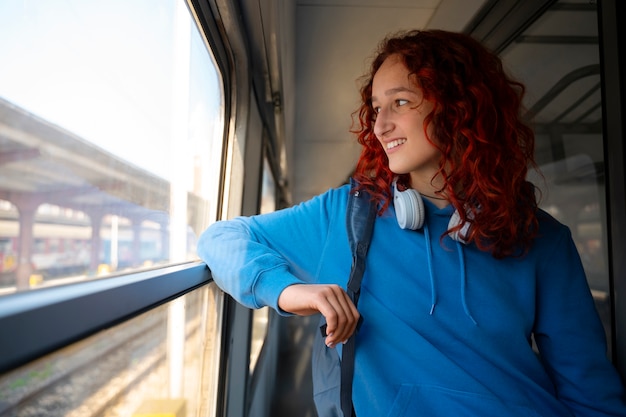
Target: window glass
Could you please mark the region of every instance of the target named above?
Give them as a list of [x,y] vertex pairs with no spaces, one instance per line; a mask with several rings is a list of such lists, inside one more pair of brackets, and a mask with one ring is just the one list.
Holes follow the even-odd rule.
[[516,40],[502,55],[506,65],[528,87],[525,104],[536,132],[536,157],[542,176],[532,172],[530,178],[541,190],[541,207],[570,227],[581,257],[594,298],[610,343],[611,331],[607,235],[604,170],[604,142],[602,129],[601,76],[600,72],[597,21],[597,6],[595,2],[569,0],[557,2]]
[[224,120],[222,81],[204,37],[195,24],[184,0],[109,0],[44,0],[34,1],[8,0],[0,2],[0,240],[0,293],[191,260],[196,258],[196,238],[208,225],[207,220],[215,218]]
[[220,326],[223,297],[214,282],[124,323],[101,332],[0,376],[0,416],[29,416],[72,417],[101,416],[105,417],[132,416],[216,416],[216,406],[221,330]]

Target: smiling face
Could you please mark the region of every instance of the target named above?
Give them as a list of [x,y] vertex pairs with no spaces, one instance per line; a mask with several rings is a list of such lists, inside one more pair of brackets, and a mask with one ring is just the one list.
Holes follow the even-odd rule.
[[398,55],[391,55],[383,63],[374,76],[372,84],[372,105],[376,114],[374,132],[386,153],[389,161],[389,169],[396,174],[410,174],[412,187],[427,194],[433,189],[432,180],[439,167],[441,152],[427,140],[424,124],[424,119],[433,110],[433,104],[423,99],[422,91],[410,77],[408,70]]

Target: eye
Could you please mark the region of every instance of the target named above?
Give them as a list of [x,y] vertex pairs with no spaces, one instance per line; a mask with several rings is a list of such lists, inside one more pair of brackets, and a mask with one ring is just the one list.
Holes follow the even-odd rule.
[[379,106],[372,106],[371,109],[372,111],[370,115],[370,118],[372,122],[375,122],[377,118],[378,113],[380,113],[381,109],[381,107]]
[[409,103],[409,101],[404,99],[397,99],[395,100],[395,104],[398,108],[399,107],[403,106]]

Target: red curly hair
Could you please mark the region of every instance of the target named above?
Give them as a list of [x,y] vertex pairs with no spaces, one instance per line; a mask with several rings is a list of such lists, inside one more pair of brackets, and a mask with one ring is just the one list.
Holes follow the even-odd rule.
[[[464,221],[472,224],[467,240],[497,258],[522,255],[527,252],[537,232],[538,222],[536,217],[537,203],[534,186],[525,180],[529,166],[537,168],[534,159],[534,132],[521,118],[524,85],[507,76],[499,58],[468,35],[438,30],[416,31],[399,34],[385,39],[382,43],[361,88],[362,105],[353,115],[356,119],[352,130],[363,147],[354,176],[361,186],[369,188],[384,213],[390,202],[391,184],[396,175],[390,171],[386,154],[374,133],[375,115],[371,99],[373,78],[385,59],[392,55],[399,56],[422,91],[425,99],[433,103],[434,108],[424,121],[431,128],[429,142],[440,150],[442,156],[437,174],[444,180],[442,188]],[[399,183],[409,186],[409,174],[399,176]]]

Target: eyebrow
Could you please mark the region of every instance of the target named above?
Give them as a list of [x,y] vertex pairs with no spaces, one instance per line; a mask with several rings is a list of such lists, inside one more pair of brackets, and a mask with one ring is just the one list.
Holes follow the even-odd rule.
[[[384,94],[386,96],[390,96],[395,94],[398,93],[406,92],[414,94],[418,94],[417,92],[411,89],[406,87],[401,86],[399,87],[392,88],[390,89],[385,91]],[[372,96],[370,101],[374,101],[378,98],[376,96]]]

